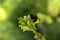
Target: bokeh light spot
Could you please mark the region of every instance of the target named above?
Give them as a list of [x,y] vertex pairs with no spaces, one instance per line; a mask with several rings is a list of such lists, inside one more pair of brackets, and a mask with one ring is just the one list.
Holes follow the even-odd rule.
[[4,8],[0,8],[0,21],[4,21],[5,20],[7,16],[6,15],[6,10],[5,12]]

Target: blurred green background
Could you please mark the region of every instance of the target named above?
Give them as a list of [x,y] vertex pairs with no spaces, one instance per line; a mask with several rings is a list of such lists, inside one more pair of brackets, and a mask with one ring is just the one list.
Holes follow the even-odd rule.
[[42,29],[44,34],[46,35],[46,39],[49,40],[60,40],[60,0],[0,0],[0,40],[35,40],[33,36],[35,35],[31,32],[22,32],[22,30],[18,27],[19,23],[18,25],[18,18],[20,17],[24,17],[22,16],[27,15],[31,13],[34,14],[36,13],[37,15],[41,20],[40,24],[38,24]]

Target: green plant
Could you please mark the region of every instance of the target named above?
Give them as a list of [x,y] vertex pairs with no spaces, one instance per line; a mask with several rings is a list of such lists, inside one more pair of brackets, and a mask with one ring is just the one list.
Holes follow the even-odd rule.
[[34,22],[27,17],[29,16],[26,16],[18,18],[20,26],[19,24],[19,27],[22,28],[20,29],[24,31],[22,32],[29,31],[33,31],[31,32],[35,34],[34,38],[37,40],[46,40],[44,36],[41,36],[43,35],[39,32],[37,32],[37,29],[35,25],[39,23],[40,21],[39,17],[36,22]]

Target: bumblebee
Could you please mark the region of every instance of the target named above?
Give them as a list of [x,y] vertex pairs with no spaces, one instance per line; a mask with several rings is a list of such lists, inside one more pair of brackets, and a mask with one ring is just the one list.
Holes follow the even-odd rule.
[[35,15],[31,14],[30,15],[29,13],[28,18],[34,22],[36,22],[38,18],[36,15],[35,13]]

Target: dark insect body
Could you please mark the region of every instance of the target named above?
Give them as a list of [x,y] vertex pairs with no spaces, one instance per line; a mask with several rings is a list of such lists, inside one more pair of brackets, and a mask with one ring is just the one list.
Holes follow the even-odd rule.
[[38,18],[37,17],[36,15],[31,14],[27,16],[30,18],[28,19],[30,19],[34,22],[36,22]]

